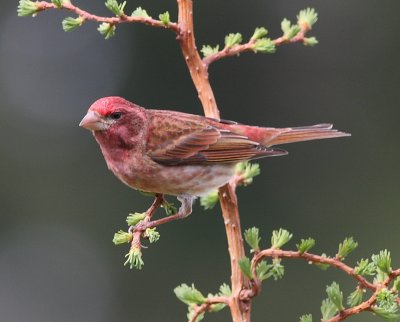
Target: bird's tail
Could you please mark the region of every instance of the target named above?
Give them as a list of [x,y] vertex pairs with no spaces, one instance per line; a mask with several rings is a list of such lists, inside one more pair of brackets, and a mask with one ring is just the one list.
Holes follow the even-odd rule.
[[305,141],[350,136],[350,134],[342,132],[332,128],[332,124],[318,124],[311,126],[296,127],[290,128],[271,128],[250,126],[238,125],[233,125],[233,127],[237,132],[245,135],[251,139],[268,147],[275,145],[277,145]]
[[342,132],[332,128],[332,124],[318,124],[318,125],[299,127],[290,128],[282,129],[277,129],[276,135],[266,137],[263,143],[268,146],[284,144],[304,141],[324,139],[342,137],[349,136],[352,134]]

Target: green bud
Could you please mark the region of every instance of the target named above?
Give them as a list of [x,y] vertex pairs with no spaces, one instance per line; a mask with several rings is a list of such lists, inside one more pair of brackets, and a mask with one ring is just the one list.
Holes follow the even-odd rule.
[[244,236],[245,240],[250,247],[252,252],[259,251],[259,243],[261,239],[259,236],[259,229],[255,227],[253,227],[246,230],[245,229]]
[[286,230],[281,228],[277,231],[278,230],[273,231],[271,241],[271,246],[274,248],[279,249],[288,242],[290,241],[293,235]]
[[121,4],[118,3],[117,0],[108,0],[105,2],[105,6],[112,12],[117,16],[119,17],[124,15],[124,9],[126,5],[126,1],[125,1]]
[[160,237],[160,235],[156,230],[156,228],[148,228],[145,230],[144,237],[145,237],[149,238],[149,242],[152,243],[154,243],[158,241]]
[[296,246],[299,252],[302,254],[309,251],[315,244],[315,240],[311,238],[307,238],[309,239],[301,239],[301,240],[300,244],[296,244]]
[[274,42],[269,38],[262,38],[257,40],[256,40],[252,48],[255,53],[275,53],[276,51],[276,47]]
[[387,250],[383,250],[385,251],[380,251],[380,253],[378,255],[374,255],[372,256],[372,260],[379,270],[387,274],[389,274],[392,272],[391,263],[391,256],[389,251]]
[[268,30],[266,28],[262,27],[257,27],[254,32],[252,38],[251,36],[251,40],[256,40],[264,37],[268,34]]
[[343,259],[346,257],[353,251],[357,248],[358,244],[358,243],[354,241],[353,237],[349,237],[351,238],[346,238],[343,242],[339,244],[338,253],[337,251],[337,256],[339,259]]
[[142,7],[139,7],[135,9],[131,15],[133,17],[143,18],[147,19],[151,19],[151,18],[150,14],[149,16],[146,10],[141,8]]
[[393,285],[393,289],[395,292],[399,292],[400,290],[400,277],[397,277],[394,281]]
[[166,11],[166,12],[159,15],[159,18],[162,23],[167,27],[170,23],[170,15],[168,11]]
[[206,57],[210,56],[219,52],[219,45],[217,45],[214,47],[213,47],[209,45],[203,45],[201,51],[204,57]]
[[238,263],[240,268],[242,272],[247,278],[252,279],[251,267],[251,263],[249,258],[248,257],[244,257],[240,259],[239,259]]
[[272,275],[271,269],[273,268],[273,265],[268,265],[266,261],[262,260],[264,261],[259,262],[259,263],[256,268],[256,272],[258,280],[262,282],[263,281],[271,277]]
[[353,307],[358,305],[361,303],[362,303],[364,291],[364,289],[360,287],[358,287],[348,296],[347,300],[347,304],[351,307]]
[[198,304],[202,304],[206,302],[206,298],[202,295],[202,293],[195,288],[193,283],[191,287],[186,284],[182,284],[176,288],[175,287],[174,292],[178,299],[189,306]]
[[146,213],[132,213],[127,216],[126,221],[129,227],[130,226],[134,226],[141,221],[146,217]]
[[281,28],[283,32],[284,35],[282,36],[288,40],[289,40],[295,37],[301,30],[301,28],[297,25],[292,25],[290,21],[289,20],[285,18],[281,23]]
[[116,245],[127,243],[128,243],[132,240],[132,236],[130,233],[119,230],[118,232],[114,234],[113,243]]
[[308,38],[304,38],[303,40],[303,44],[306,46],[314,46],[318,44],[319,43],[317,39],[315,38],[317,37],[310,37]]
[[219,199],[218,192],[218,190],[215,190],[206,195],[200,197],[200,202],[201,206],[203,206],[205,210],[207,210],[211,209],[215,206]]
[[74,30],[79,27],[84,23],[85,19],[82,17],[73,18],[71,17],[67,17],[62,21],[62,25],[63,29],[65,32],[69,32]]
[[225,46],[226,48],[230,48],[241,43],[242,41],[242,35],[239,33],[231,33],[225,37]]
[[393,322],[395,321],[399,321],[400,317],[400,313],[396,310],[397,311],[392,311],[385,308],[380,307],[376,306],[373,306],[372,309],[373,312],[380,317],[387,321]]
[[115,34],[116,26],[112,24],[104,22],[98,27],[98,31],[106,38],[104,39],[108,39],[114,36]]
[[[239,175],[243,177],[243,185],[246,186],[252,183],[254,177],[260,174],[260,169],[259,164],[255,163],[251,163],[247,161],[243,162],[240,162],[240,163],[236,165],[235,171],[237,175]],[[256,43],[260,41],[259,39]]]
[[284,267],[281,263],[281,259],[277,258],[274,258],[272,262],[271,268],[269,273],[274,279],[275,280],[282,279],[284,275]]
[[334,317],[338,311],[337,308],[333,302],[329,299],[326,299],[322,301],[321,307],[322,321],[327,321]]
[[370,264],[368,259],[361,259],[358,263],[357,261],[357,265],[354,269],[355,274],[361,275],[363,276],[367,276],[367,275],[371,276],[376,274],[376,267],[374,263],[372,262],[370,262]]
[[310,314],[306,314],[308,315],[304,315],[300,317],[299,322],[313,322],[312,317],[312,315]]
[[388,274],[384,272],[379,269],[377,269],[376,272],[376,274],[373,281],[373,284],[380,284],[384,282],[386,280],[388,276]]
[[391,291],[386,288],[384,288],[377,294],[377,298],[376,305],[372,307],[373,311],[378,315],[383,318],[390,321],[398,321],[400,318],[399,305],[397,302],[397,294],[395,294]]
[[313,8],[306,8],[308,9],[301,10],[297,16],[298,22],[298,23],[300,26],[304,24],[306,25],[308,29],[311,29],[313,25],[317,22],[318,18],[318,14],[316,12]]
[[127,258],[127,259],[124,264],[125,267],[128,263],[131,269],[135,268],[141,270],[144,264],[143,260],[142,259],[142,254],[140,249],[135,247],[132,247],[129,252],[129,253],[124,256]]
[[52,0],[52,3],[58,8],[62,8],[64,1],[65,0]]
[[230,297],[232,294],[232,292],[230,286],[225,283],[224,283],[220,286],[219,291],[219,295],[222,296]]
[[17,10],[18,16],[34,16],[40,11],[37,2],[35,2],[28,0],[20,0],[19,3]]
[[331,301],[336,307],[339,311],[342,311],[344,309],[343,304],[343,294],[340,289],[339,285],[335,282],[334,282],[329,286],[327,286],[326,291],[328,297]]
[[164,209],[166,213],[167,216],[171,216],[172,215],[177,214],[178,211],[174,204],[166,201],[165,199],[162,205],[161,205]]

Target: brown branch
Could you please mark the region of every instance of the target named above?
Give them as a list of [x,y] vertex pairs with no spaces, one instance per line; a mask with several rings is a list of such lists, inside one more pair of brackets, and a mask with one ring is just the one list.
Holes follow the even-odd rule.
[[213,304],[218,304],[223,303],[227,305],[229,301],[227,297],[223,296],[214,296],[216,297],[211,297],[207,298],[207,302],[203,304],[199,305],[197,305],[193,308],[194,312],[194,313],[189,322],[196,322],[198,317],[205,312],[210,309]]
[[327,321],[330,322],[337,322],[342,321],[353,315],[354,315],[358,314],[362,312],[371,310],[372,305],[376,302],[376,298],[378,293],[379,293],[380,289],[376,291],[375,291],[369,299],[354,307],[343,310],[337,314],[337,315]]
[[252,270],[253,278],[257,281],[256,269],[257,265],[262,259],[267,257],[278,258],[299,259],[303,259],[309,262],[323,264],[327,264],[340,270],[357,280],[357,282],[365,288],[372,289],[374,292],[377,288],[377,286],[373,284],[361,275],[355,274],[354,269],[336,258],[331,258],[313,254],[307,253],[301,253],[297,251],[287,251],[278,249],[270,248],[271,249],[262,250],[255,254],[252,260]]
[[156,27],[160,27],[170,29],[176,33],[180,33],[179,32],[178,24],[172,22],[166,25],[160,21],[152,18],[139,17],[133,16],[123,15],[119,17],[104,17],[95,15],[83,10],[78,7],[67,1],[62,4],[61,8],[58,8],[55,4],[44,1],[36,3],[38,11],[42,11],[50,9],[64,9],[73,12],[86,20],[109,23],[113,25],[124,23],[142,23],[151,26]]
[[[390,285],[390,284],[396,277],[400,276],[400,269],[397,269],[390,274],[383,283],[379,284],[375,286],[375,291],[369,299],[354,307],[346,309],[338,313],[335,317],[331,318],[328,322],[337,322],[342,321],[353,315],[359,314],[364,311],[371,311],[373,306],[377,300],[377,296],[381,290],[385,288]],[[400,300],[398,297],[397,301],[400,305]]]
[[[337,322],[342,321],[353,315],[359,314],[364,311],[371,311],[373,306],[377,300],[377,296],[381,290],[389,285],[396,278],[400,275],[400,269],[394,270],[385,281],[379,284],[374,284],[370,282],[362,276],[355,273],[353,268],[345,264],[337,258],[329,258],[318,255],[307,253],[301,253],[297,251],[287,251],[273,248],[269,248],[255,253],[251,263],[252,277],[253,275],[252,287],[247,289],[243,289],[240,295],[241,299],[244,300],[254,297],[260,292],[261,284],[257,277],[256,270],[257,264],[263,259],[267,257],[275,258],[296,259],[302,259],[315,264],[327,264],[344,272],[355,279],[363,288],[367,288],[373,291],[373,293],[369,299],[356,306],[341,311],[336,315],[327,322]],[[400,299],[396,300],[400,305]]]
[[177,0],[178,6],[178,27],[179,31],[177,39],[181,47],[182,52],[189,70],[192,79],[198,93],[198,96],[201,102],[206,116],[219,119],[220,115],[213,92],[208,77],[208,71],[200,56],[195,43],[193,19],[193,0]]
[[[251,39],[247,42],[248,43],[235,45],[232,47],[225,47],[220,51],[216,53],[203,58],[203,62],[207,67],[214,62],[230,56],[237,56],[242,53],[247,52],[254,52],[254,45],[257,40]],[[273,41],[276,47],[285,44],[295,43],[300,42],[304,42],[305,34],[311,29],[306,25],[302,25],[299,33],[294,37],[288,40],[286,37],[282,36],[274,40]]]
[[[158,208],[162,205],[164,201],[164,197],[163,194],[156,194],[155,198],[152,204],[148,210],[146,211],[146,215],[144,219],[143,218],[143,223],[148,223],[151,219],[155,213]],[[135,225],[128,230],[132,233],[131,248],[141,250],[142,246],[141,241],[141,237],[142,237],[145,230],[145,228],[139,229]],[[145,227],[148,228],[152,228],[150,227]]]
[[[231,273],[232,295],[228,304],[230,308],[233,322],[246,322],[250,321],[250,301],[244,302],[240,300],[240,292],[247,282],[242,273],[238,264],[238,260],[244,256],[244,249],[237,200],[234,188],[229,184],[219,189],[219,195],[228,243],[228,247],[231,264]],[[180,32],[178,36],[178,40],[193,81],[196,88],[206,116],[219,119],[220,115],[208,77],[207,65],[202,60],[197,49],[195,42],[193,20],[193,0],[177,0],[178,6],[178,25]]]
[[207,67],[214,62],[227,57],[239,55],[241,53],[246,52],[253,51],[253,48],[255,41],[251,40],[248,43],[235,45],[232,47],[226,47],[220,51],[216,53],[203,58],[203,62],[207,65]]
[[230,306],[232,317],[234,322],[250,321],[250,314],[251,304],[250,299],[242,299],[240,295],[243,288],[250,288],[250,283],[247,278],[243,275],[238,262],[245,254],[243,244],[237,200],[236,194],[232,185],[228,184],[219,189],[219,197],[227,236],[228,242],[228,250],[230,255],[231,267],[232,296],[230,300]]

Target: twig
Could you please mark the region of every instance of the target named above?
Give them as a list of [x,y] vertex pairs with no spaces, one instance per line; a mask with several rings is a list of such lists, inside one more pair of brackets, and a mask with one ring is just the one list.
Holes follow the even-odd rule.
[[303,259],[309,262],[323,264],[327,264],[340,270],[357,280],[357,282],[365,288],[371,289],[376,292],[377,286],[373,284],[361,275],[355,274],[354,269],[336,258],[331,258],[313,254],[309,253],[301,253],[297,251],[288,251],[271,248],[268,249],[259,251],[254,256],[252,260],[252,271],[253,279],[257,281],[256,269],[257,265],[262,259],[267,257],[278,258],[299,259]]
[[[76,13],[79,17],[80,16],[86,20],[109,23],[113,25],[117,24],[126,23],[142,23],[150,26],[157,27],[165,28],[173,30],[175,33],[179,33],[179,29],[177,23],[170,22],[167,26],[161,21],[151,18],[123,15],[119,17],[104,17],[95,15],[83,10],[69,2],[65,1],[60,8]],[[38,11],[41,11],[51,9],[60,9],[55,4],[44,1],[40,1],[42,2],[37,2]]]
[[[368,311],[372,310],[372,306],[376,303],[378,293],[384,288],[388,286],[396,277],[400,276],[400,268],[391,273],[387,279],[382,283],[376,286],[375,287],[375,291],[369,299],[354,307],[346,309],[340,312],[335,316],[327,322],[337,322],[342,321],[349,317],[360,313],[364,311]],[[399,298],[397,298],[397,302],[400,304]]]
[[[371,310],[377,299],[377,296],[381,290],[389,285],[396,278],[400,275],[400,269],[393,271],[385,281],[379,284],[374,284],[370,282],[362,276],[355,273],[353,268],[345,264],[338,258],[330,258],[318,255],[307,253],[301,253],[297,251],[288,251],[272,248],[259,251],[253,256],[251,264],[252,276],[253,276],[251,288],[243,289],[240,295],[242,300],[249,299],[259,294],[261,287],[261,282],[257,279],[256,269],[259,262],[266,257],[276,258],[297,259],[303,259],[312,263],[327,264],[340,270],[357,280],[357,281],[363,288],[367,288],[373,291],[373,293],[369,299],[356,306],[341,311],[336,315],[327,322],[337,322],[342,321],[353,315],[358,314],[362,312]],[[396,300],[400,305],[400,299]]]
[[196,322],[198,317],[205,312],[210,309],[211,305],[216,304],[225,303],[223,304],[228,304],[229,301],[227,297],[223,296],[214,296],[216,297],[211,297],[207,298],[207,302],[203,304],[199,305],[197,305],[193,308],[194,312],[194,313],[189,322]]
[[[248,43],[243,44],[239,44],[232,47],[225,47],[220,51],[216,53],[203,58],[204,63],[208,68],[212,63],[227,57],[240,55],[240,53],[249,52],[254,52],[253,48],[256,40],[250,39]],[[303,42],[306,33],[310,30],[308,26],[303,24],[300,31],[294,38],[288,39],[283,36],[273,40],[275,46],[279,46],[285,44]]]
[[[152,204],[148,210],[146,211],[146,215],[144,219],[143,218],[143,222],[148,223],[151,219],[155,213],[158,208],[162,205],[164,201],[164,197],[163,194],[156,194],[155,198]],[[131,227],[130,230],[132,230],[132,235],[131,248],[139,249],[140,250],[142,248],[141,239],[142,236],[145,230],[146,229],[138,229],[135,227]]]
[[355,315],[361,313],[361,312],[371,310],[372,305],[376,302],[376,298],[378,293],[380,289],[375,291],[369,299],[354,307],[343,310],[340,312],[335,316],[329,320],[327,321],[330,322],[337,322],[342,321],[353,315]]

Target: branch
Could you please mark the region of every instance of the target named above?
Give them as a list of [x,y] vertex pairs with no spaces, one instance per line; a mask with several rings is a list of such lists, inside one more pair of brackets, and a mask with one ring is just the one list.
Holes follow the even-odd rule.
[[[220,51],[203,58],[203,62],[207,67],[208,69],[209,65],[219,60],[232,56],[237,56],[245,52],[258,52],[255,48],[255,43],[256,45],[257,40],[252,37],[247,43],[234,45],[233,47],[226,46]],[[303,23],[301,29],[297,35],[292,38],[288,38],[284,36],[282,36],[272,41],[275,46],[279,46],[285,44],[295,43],[299,42],[304,43],[306,40],[305,34],[310,30],[309,26]]]
[[160,21],[152,18],[135,16],[129,16],[124,14],[120,16],[116,17],[104,17],[95,15],[81,9],[70,2],[64,1],[60,7],[57,7],[55,4],[44,1],[34,3],[37,5],[37,11],[42,11],[52,9],[64,9],[74,13],[86,20],[109,23],[109,24],[114,25],[124,23],[142,23],[150,26],[170,29],[176,33],[180,33],[179,32],[178,24],[171,22],[167,25]]
[[285,18],[282,22],[282,31],[285,33],[280,37],[273,40],[264,37],[269,32],[264,28],[256,28],[255,32],[248,42],[244,44],[240,44],[241,40],[241,34],[235,34],[239,36],[233,44],[225,42],[225,47],[220,51],[218,51],[218,47],[214,48],[210,47],[207,49],[212,50],[202,59],[207,68],[214,62],[221,59],[232,56],[237,56],[242,53],[251,51],[257,53],[258,51],[266,53],[271,53],[275,52],[276,47],[281,45],[300,42],[306,45],[314,45],[319,42],[314,37],[308,38],[305,37],[306,33],[311,30],[312,26],[317,20],[317,13],[312,9],[309,8],[301,11],[297,17],[298,19],[297,25],[291,25],[290,21]]
[[307,253],[301,253],[297,251],[287,251],[278,249],[270,248],[259,252],[253,257],[252,262],[252,270],[253,278],[257,281],[256,269],[257,265],[262,259],[267,257],[278,258],[299,259],[303,259],[309,262],[323,264],[327,264],[340,270],[344,272],[355,279],[365,288],[372,289],[374,292],[377,288],[377,286],[371,283],[361,275],[355,274],[354,269],[336,258],[330,258],[318,255]]
[[200,56],[195,43],[193,19],[193,0],[177,0],[178,6],[178,23],[179,33],[177,39],[181,47],[182,52],[189,70],[192,79],[198,93],[198,96],[201,102],[206,116],[219,119],[220,115],[213,92],[208,77],[208,71]]
[[211,297],[207,298],[206,303],[200,304],[202,305],[197,305],[193,307],[192,312],[193,312],[190,318],[189,322],[195,322],[199,320],[197,320],[202,314],[211,309],[212,304],[220,304],[222,303],[228,305],[229,299],[228,297],[222,296],[213,296],[215,297]]
[[346,309],[340,312],[335,316],[327,321],[328,322],[337,322],[342,321],[353,315],[355,315],[361,313],[361,312],[371,310],[371,308],[376,301],[377,294],[379,293],[380,289],[376,291],[375,291],[371,297],[369,299],[354,307]]
[[[252,277],[250,288],[241,290],[240,298],[244,301],[258,295],[261,289],[261,282],[257,275],[257,266],[263,259],[269,257],[275,259],[303,259],[310,263],[319,264],[326,264],[336,268],[344,272],[348,275],[354,278],[362,289],[369,289],[373,291],[372,295],[368,299],[353,307],[341,310],[333,317],[325,322],[337,322],[342,321],[353,315],[359,314],[364,311],[374,311],[374,306],[378,299],[380,292],[385,290],[396,278],[400,276],[400,269],[395,270],[390,273],[384,281],[373,284],[361,275],[355,273],[355,269],[343,263],[338,255],[334,258],[330,258],[305,252],[304,254],[299,251],[287,251],[271,247],[271,248],[259,251],[254,249],[255,253],[252,259],[250,268]],[[396,293],[398,292],[394,289],[388,292]],[[396,298],[396,303],[400,304],[400,299]]]
[[[335,316],[327,322],[337,322],[342,321],[349,317],[360,313],[364,311],[371,311],[373,306],[377,300],[377,297],[380,291],[390,285],[390,284],[396,277],[400,276],[400,269],[396,269],[398,270],[393,271],[385,281],[379,285],[375,287],[375,291],[369,299],[354,307],[346,309],[340,312]],[[400,299],[397,297],[397,303],[400,303]]]
[[[141,237],[151,237],[149,236],[145,236],[147,227],[144,227],[142,224],[139,229],[137,225],[130,227],[128,231],[131,246],[128,254],[126,255],[127,259],[124,265],[129,264],[130,268],[134,267],[140,269],[144,264],[142,257],[142,248],[143,246],[141,242]],[[155,199],[149,209],[145,212],[145,216],[140,218],[140,222],[145,223],[149,223],[156,211],[165,201],[163,194],[156,194]],[[159,237],[157,235],[156,241]],[[149,238],[151,243],[153,241]]]
[[[235,190],[231,185],[227,184],[219,189],[219,197],[227,236],[229,253],[231,264],[231,272],[232,296],[229,302],[232,318],[234,322],[248,322],[250,319],[250,302],[244,303],[239,298],[240,292],[245,285],[246,280],[243,275],[237,261],[245,255],[243,243],[237,200]],[[178,40],[195,86],[203,106],[205,116],[219,119],[220,115],[212,89],[208,77],[207,65],[203,62],[200,56],[195,43],[193,20],[193,0],[177,0],[178,6],[178,25],[180,32],[178,36]]]

